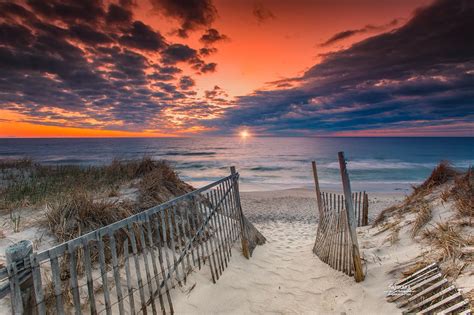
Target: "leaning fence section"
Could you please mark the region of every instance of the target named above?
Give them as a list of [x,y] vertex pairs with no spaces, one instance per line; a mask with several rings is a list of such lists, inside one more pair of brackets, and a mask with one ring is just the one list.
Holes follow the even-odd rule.
[[[39,253],[31,253],[31,244],[18,244],[25,248],[13,255],[6,268],[0,269],[0,280],[4,280],[0,291],[9,293],[12,303],[12,313],[102,314],[174,313],[171,289],[186,282],[190,271],[194,269],[209,268],[211,280],[216,283],[228,265],[232,254],[231,247],[239,237],[243,244],[254,244],[247,239],[247,234],[255,229],[243,216],[238,189],[238,173],[233,169],[231,175],[207,186],[57,246]],[[247,258],[250,254],[248,246],[242,250]]]
[[312,162],[317,197],[317,201],[319,216],[319,221],[315,243],[312,251],[323,261],[335,269],[343,272],[350,276],[354,276],[356,281],[362,281],[364,277],[357,239],[356,226],[368,225],[368,200],[366,192],[356,193],[351,192],[349,177],[343,152],[339,152],[339,161],[344,194],[321,193],[319,185],[319,181],[317,173],[316,163]]
[[[364,191],[362,192],[356,192],[352,193],[352,201],[356,223],[357,227],[366,226],[368,225],[368,210],[369,206],[367,193]],[[345,207],[345,200],[344,195],[335,193],[321,192],[321,197],[323,201],[327,208],[335,209],[341,207],[341,208]]]

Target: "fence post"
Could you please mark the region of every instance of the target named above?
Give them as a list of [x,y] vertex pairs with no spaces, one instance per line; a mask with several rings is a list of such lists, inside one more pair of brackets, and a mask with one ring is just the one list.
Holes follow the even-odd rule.
[[[247,259],[250,259],[249,244],[249,242],[246,234],[246,230],[245,226],[244,217],[241,205],[239,188],[238,179],[234,178],[235,184],[236,199],[239,213],[240,215],[241,237],[241,242],[243,254]],[[235,166],[231,166],[230,168],[232,176],[236,174],[236,171]]]
[[312,161],[312,166],[313,174],[315,185],[316,192],[317,198],[317,203],[319,214],[319,220],[321,220],[322,216],[322,206],[321,193],[320,189],[316,163],[315,161]]
[[363,224],[364,226],[368,225],[368,209],[369,205],[367,192],[366,194],[364,191],[363,208]]
[[[23,240],[6,248],[5,253],[7,265],[9,268],[10,280],[12,312],[14,314],[32,314],[34,305],[36,304],[35,299],[33,285],[33,281],[31,269],[24,266],[24,262],[30,260],[28,259],[33,250],[33,245],[31,241],[27,240]],[[13,270],[10,269],[13,266]]]
[[349,223],[349,229],[351,238],[352,246],[352,251],[354,267],[355,275],[354,275],[356,282],[364,281],[364,276],[357,239],[355,215],[352,200],[352,196],[349,177],[347,170],[346,165],[345,157],[343,152],[339,152],[338,155],[341,175],[345,200],[345,208],[347,216]]

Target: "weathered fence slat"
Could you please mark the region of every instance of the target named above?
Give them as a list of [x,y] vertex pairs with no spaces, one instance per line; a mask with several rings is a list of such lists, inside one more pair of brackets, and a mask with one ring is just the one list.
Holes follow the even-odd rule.
[[183,251],[181,244],[181,233],[178,222],[176,212],[176,207],[171,207],[169,215],[169,220],[171,227],[172,225],[173,233],[171,234],[171,238],[174,244],[172,247],[173,256],[175,256],[177,264],[181,266],[182,280],[185,285],[186,283],[186,279],[187,271],[186,262],[184,259],[180,261],[179,260],[180,255]]
[[216,215],[219,226],[220,232],[221,234],[222,244],[225,260],[225,267],[227,268],[229,260],[230,260],[229,247],[228,241],[227,239],[225,227],[226,227],[223,215],[223,205],[220,201],[222,197],[220,191],[219,186],[217,186],[215,191],[216,207]]
[[99,263],[102,281],[102,291],[103,291],[107,315],[111,315],[111,306],[109,290],[108,285],[108,281],[106,265],[104,249],[104,243],[102,237],[99,235],[98,247],[99,251]]
[[130,262],[129,259],[129,245],[128,240],[127,238],[124,242],[123,247],[125,265],[126,275],[126,279],[128,292],[129,304],[130,312],[131,314],[135,314],[135,310],[134,293],[131,280]]
[[[204,238],[203,241],[205,244],[206,251],[213,280],[214,284],[219,278],[218,268],[217,266],[214,248],[213,245],[213,238],[209,229],[209,226],[204,225],[204,221],[207,220],[207,214],[205,208],[202,204],[203,203],[199,203],[198,207],[201,214],[200,219],[201,223],[200,221],[201,226],[205,226],[205,234],[207,238],[208,239]],[[202,219],[202,216],[204,217],[206,219]]]
[[225,183],[225,182],[218,186],[219,198],[221,200],[223,200],[220,207],[220,214],[223,224],[224,236],[226,243],[227,251],[229,260],[232,255],[231,248],[232,248],[232,244],[230,234],[229,219],[227,211],[227,200],[226,195],[227,193],[223,191]]
[[95,299],[95,295],[92,274],[92,267],[90,255],[90,248],[87,240],[83,238],[84,258],[84,264],[85,264],[84,268],[86,273],[87,283],[88,294],[90,309],[91,314],[97,314],[96,304]]
[[[146,276],[149,295],[151,297],[154,295],[154,294],[151,275],[149,265],[148,255],[149,253],[148,246],[147,248],[143,230],[143,225],[140,224],[138,227],[139,231],[140,242],[142,249],[142,255],[145,267]],[[151,301],[152,311],[153,314],[157,314],[156,309],[155,299],[151,298],[150,301]]]
[[32,267],[32,272],[34,288],[37,308],[38,314],[42,315],[46,313],[44,301],[44,294],[42,282],[41,273],[40,267],[38,262],[36,253],[33,253],[30,257],[30,259]]
[[145,294],[144,291],[144,287],[140,265],[139,261],[138,252],[134,227],[132,222],[128,226],[128,234],[132,248],[132,252],[134,261],[135,270],[137,277],[139,293],[141,304],[141,311],[145,314],[147,314]]
[[[158,257],[163,281],[169,307],[170,311],[170,313],[173,313],[173,307],[171,298],[168,285],[168,279],[167,275],[165,271],[163,257],[162,248],[165,248],[166,245],[165,241],[164,234],[160,234],[159,231],[160,225],[158,221],[158,219],[163,219],[156,217],[155,223],[157,236],[158,240],[157,242],[158,248]],[[161,283],[158,287],[159,291],[162,288]],[[161,290],[160,292],[161,295]]]
[[208,206],[209,213],[208,214],[211,219],[212,225],[210,225],[214,227],[211,238],[214,242],[214,243],[216,250],[216,257],[218,261],[219,272],[219,276],[223,274],[224,269],[224,265],[222,253],[221,248],[221,244],[217,227],[216,217],[212,211],[213,205],[213,191],[211,190],[206,196],[210,203]]
[[112,258],[112,265],[115,284],[117,297],[117,300],[120,314],[124,314],[126,312],[124,311],[123,298],[122,287],[118,261],[116,243],[114,234],[112,230],[110,230],[108,234],[110,247]]
[[78,284],[77,273],[76,271],[77,267],[76,252],[74,247],[72,246],[68,246],[69,261],[70,283],[70,287],[72,292],[75,311],[76,314],[82,314],[81,308],[81,304],[79,294]]
[[346,211],[348,220],[349,234],[351,239],[352,245],[352,255],[354,267],[355,279],[358,282],[364,280],[364,274],[362,268],[362,266],[357,239],[356,226],[356,222],[354,216],[354,210],[352,204],[351,193],[351,189],[349,177],[346,167],[346,163],[343,151],[338,153],[342,181],[345,198]]

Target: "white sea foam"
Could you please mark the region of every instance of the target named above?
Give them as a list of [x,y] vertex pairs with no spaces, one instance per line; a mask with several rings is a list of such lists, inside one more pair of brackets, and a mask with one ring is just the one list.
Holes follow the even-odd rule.
[[[369,170],[400,169],[423,168],[432,168],[437,165],[434,163],[417,163],[397,161],[393,161],[387,160],[383,161],[379,160],[361,160],[357,161],[348,161],[348,168],[352,170]],[[322,166],[331,169],[339,169],[339,162],[332,162]]]

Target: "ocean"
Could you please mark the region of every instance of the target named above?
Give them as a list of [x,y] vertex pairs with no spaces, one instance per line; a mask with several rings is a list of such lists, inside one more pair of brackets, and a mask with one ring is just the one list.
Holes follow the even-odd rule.
[[340,189],[340,178],[337,151],[344,151],[348,162],[348,168],[353,190],[382,191],[409,190],[412,185],[421,183],[441,160],[448,160],[457,168],[466,169],[474,163],[474,138],[369,138],[251,137],[244,139],[233,137],[201,137],[199,138],[94,138],[72,139],[20,139],[12,138],[0,139],[0,158],[12,158],[29,157],[40,163],[53,164],[65,164],[98,165],[110,162],[113,158],[124,159],[140,158],[144,156],[166,160],[175,166],[182,179],[198,187],[229,174],[229,166],[235,165],[241,176],[241,191],[284,189],[288,188],[313,187],[311,160],[317,161],[321,186],[326,189]]

